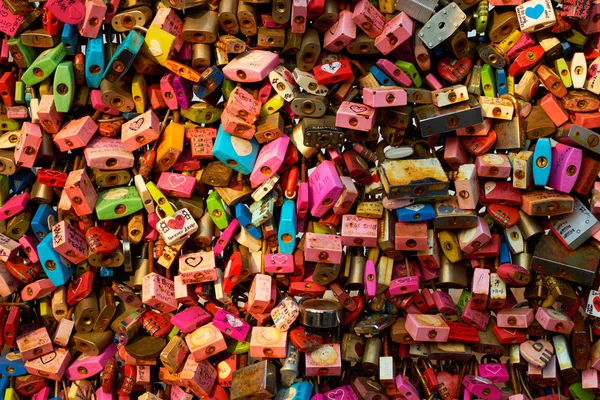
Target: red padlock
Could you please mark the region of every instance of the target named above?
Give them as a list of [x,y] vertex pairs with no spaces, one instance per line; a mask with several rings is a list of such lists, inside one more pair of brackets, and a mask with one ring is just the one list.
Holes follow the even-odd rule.
[[92,227],[88,229],[85,234],[89,248],[96,254],[101,255],[108,255],[114,253],[119,248],[120,242],[118,238],[114,234],[107,232],[103,229],[99,227]]
[[145,313],[142,317],[142,327],[151,335],[157,337],[162,337],[169,333],[173,327],[171,320],[172,314],[154,311],[150,311]]
[[508,75],[515,77],[520,75],[537,63],[545,53],[544,48],[540,45],[536,45],[521,53],[513,62],[508,69]]
[[104,367],[102,374],[102,390],[104,393],[108,393],[112,394],[113,392],[114,383],[116,378],[117,372],[117,363],[115,357],[109,359],[107,363]]
[[53,187],[57,187],[61,188],[64,187],[68,175],[65,172],[56,170],[40,168],[37,174],[37,179],[40,184],[47,185]]
[[420,372],[423,377],[428,388],[433,392],[437,391],[439,387],[439,383],[437,379],[433,364],[428,358],[422,356],[417,359],[416,368],[418,372]]
[[86,271],[80,276],[69,284],[69,288],[67,292],[67,305],[72,306],[78,303],[87,297],[91,294],[93,288],[94,274],[92,271]]
[[297,326],[289,331],[289,337],[291,342],[299,351],[304,352],[310,352],[314,350],[320,346],[324,343],[324,337],[317,333],[309,332],[306,328],[301,326]]
[[361,314],[364,307],[364,298],[360,296],[353,296],[352,299],[356,305],[356,309],[353,311],[345,314],[342,320],[342,326],[346,326],[352,323]]
[[9,273],[19,280],[24,283],[30,283],[35,280],[38,276],[42,268],[39,263],[32,263],[29,259],[18,256],[15,256],[6,262],[6,266]]
[[461,59],[450,58],[448,57],[439,61],[437,65],[437,70],[441,77],[445,80],[453,84],[461,82],[470,72],[472,68],[473,64],[471,58],[466,57]]

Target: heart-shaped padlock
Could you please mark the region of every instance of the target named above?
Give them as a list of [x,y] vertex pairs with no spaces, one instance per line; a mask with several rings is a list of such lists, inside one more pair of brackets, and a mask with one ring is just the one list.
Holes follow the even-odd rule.
[[444,370],[436,373],[436,377],[439,383],[438,393],[440,394],[441,398],[448,399],[458,399],[458,390],[460,383],[460,375],[456,373],[452,373],[448,371]]
[[540,338],[538,341],[528,340],[520,344],[520,353],[523,358],[529,363],[543,369],[549,362],[551,358],[554,354],[554,349],[553,345],[549,342]]
[[323,336],[318,334],[307,331],[305,327],[298,326],[294,328],[289,331],[290,336],[290,340],[297,349],[302,352],[310,352],[321,346],[324,342]]
[[172,329],[173,325],[171,322],[172,315],[168,313],[150,311],[143,314],[142,319],[142,327],[151,335],[157,337],[161,337],[166,335]]
[[467,57],[461,59],[449,58],[442,58],[437,65],[437,70],[440,75],[447,81],[454,84],[459,82],[463,80],[469,73],[471,69],[473,64],[471,59]]
[[120,242],[118,238],[114,234],[107,232],[103,229],[99,227],[90,227],[86,232],[86,239],[88,243],[89,247],[95,254],[102,255],[108,255],[113,253],[119,248]]

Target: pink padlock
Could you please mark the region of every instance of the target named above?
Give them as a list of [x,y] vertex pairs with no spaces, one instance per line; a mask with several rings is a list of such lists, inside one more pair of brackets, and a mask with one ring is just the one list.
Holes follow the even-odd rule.
[[464,253],[468,254],[472,253],[481,248],[491,240],[491,235],[489,227],[486,221],[482,218],[478,216],[477,225],[476,227],[461,230],[458,235],[459,246]]
[[529,308],[504,308],[496,313],[497,326],[501,328],[527,328],[533,322],[534,318],[534,313],[533,309]]
[[337,264],[341,263],[343,255],[341,237],[337,235],[321,234],[306,232],[305,237],[306,237],[304,255],[306,261],[315,262],[320,262],[328,264]]
[[57,134],[53,137],[53,141],[62,152],[67,152],[74,149],[85,147],[98,129],[98,126],[91,117],[86,116],[81,118],[71,120],[64,125]]
[[432,342],[447,342],[450,331],[450,328],[442,318],[436,315],[422,314],[407,314],[405,328],[412,338],[417,341]]
[[492,125],[493,119],[489,118],[483,118],[484,123],[472,125],[464,128],[460,128],[456,129],[456,133],[458,137],[465,136],[486,136],[490,130]]
[[212,318],[212,316],[200,306],[193,306],[185,309],[175,314],[171,317],[171,323],[181,331],[185,333],[188,333],[210,322]]
[[70,351],[64,348],[56,348],[55,350],[47,354],[25,362],[25,367],[28,373],[33,375],[40,376],[44,378],[59,381],[62,379],[71,360],[71,355]]
[[103,349],[97,356],[91,356],[84,354],[82,354],[69,365],[65,372],[65,377],[69,380],[74,380],[85,379],[100,373],[110,358],[112,358],[117,352],[117,346],[113,343],[111,343]]
[[322,399],[314,398],[320,395],[316,395],[311,398],[311,400],[359,400],[359,398],[353,389],[351,385],[345,385],[329,391],[322,394]]
[[293,0],[292,4],[291,19],[290,17],[291,27],[291,33],[304,33],[306,29],[308,9],[308,0]]
[[486,331],[488,325],[491,317],[490,313],[487,311],[481,311],[473,308],[473,304],[471,301],[467,301],[464,308],[462,316],[463,321],[468,323],[474,326],[477,330],[482,331]]
[[160,219],[155,212],[150,212],[148,216],[144,229],[144,234],[143,241],[156,241],[158,237],[158,231],[156,230],[156,226],[160,220]]
[[490,380],[481,376],[471,375],[466,375],[462,382],[466,390],[479,398],[487,400],[502,400],[502,393],[500,389]]
[[549,179],[547,185],[552,188],[563,193],[570,193],[574,186],[580,171],[582,159],[582,150],[558,142],[552,149],[552,162]]
[[473,275],[471,289],[471,299],[473,308],[479,310],[485,310],[487,303],[489,294],[490,286],[490,270],[482,268],[475,268],[473,271]]
[[407,276],[391,280],[389,286],[389,291],[390,295],[403,295],[407,294],[412,293],[418,290],[420,285],[420,280],[418,276]]
[[214,253],[212,252],[203,252],[184,254],[179,257],[179,275],[182,279],[182,283],[186,285],[214,281],[217,279]]
[[[166,32],[176,37],[174,48],[177,52],[181,49],[184,43],[184,40],[181,35],[183,28],[183,21],[179,18],[174,9],[166,7],[157,10],[155,15],[150,25],[155,25],[159,27]],[[105,21],[107,18],[105,16]]]
[[85,15],[83,20],[78,25],[79,33],[82,37],[91,38],[96,38],[98,35],[103,24],[104,17],[107,11],[107,7],[103,0],[89,0],[85,2]]
[[71,171],[68,176],[63,191],[69,199],[76,215],[79,216],[93,214],[98,195],[87,174],[84,169],[78,169],[80,170]]
[[323,47],[330,52],[338,53],[342,50],[356,38],[356,25],[354,21],[352,12],[343,9],[339,14],[337,22],[329,29],[325,33],[323,41]]
[[62,124],[63,114],[57,111],[54,105],[54,95],[43,95],[40,100],[37,112],[37,115],[44,130],[49,133],[58,133]]
[[378,8],[373,5],[367,0],[361,0],[354,5],[352,17],[353,22],[365,32],[370,38],[374,38],[381,34],[384,28],[385,22],[385,18]]
[[395,249],[405,251],[425,250],[428,248],[427,229],[427,221],[415,222],[404,222],[400,221],[395,224]]
[[428,73],[425,77],[424,79],[427,84],[431,89],[432,90],[440,90],[444,88],[444,85],[438,80],[436,76],[431,73]]
[[535,318],[545,330],[559,333],[569,335],[574,327],[574,322],[566,315],[562,313],[549,308],[539,307],[535,315]]
[[374,218],[361,217],[350,214],[342,215],[341,241],[344,246],[353,246],[376,247],[378,238],[378,220]]
[[22,358],[26,361],[45,355],[53,351],[53,345],[47,330],[46,328],[40,328],[24,334],[16,338],[16,343]]
[[[378,67],[388,76],[395,82],[401,86],[408,87],[412,85],[412,79],[402,70],[391,61],[386,59],[381,58],[376,62],[376,66]],[[386,81],[382,83],[387,84]]]
[[162,97],[167,106],[171,110],[178,110],[179,106],[178,98],[176,95],[174,86],[173,82],[175,74],[171,72],[166,72],[160,80],[160,88]]
[[395,384],[397,389],[406,400],[419,400],[419,392],[414,386],[407,378],[402,375],[397,375],[395,378]]
[[2,221],[12,217],[18,214],[24,210],[30,198],[30,194],[26,192],[9,198],[0,208],[0,221]]
[[92,106],[94,109],[105,113],[110,115],[117,116],[121,114],[120,111],[103,102],[102,97],[102,91],[95,89],[90,91],[90,99]]
[[336,343],[324,344],[311,352],[305,352],[305,358],[306,376],[341,376],[342,370],[341,365],[342,361],[340,345]]
[[107,170],[118,170],[130,168],[134,166],[135,159],[133,153],[125,148],[123,144],[119,139],[100,136],[94,136],[87,144],[84,149],[84,154],[87,166],[91,168],[95,168]]
[[222,129],[226,132],[232,135],[243,139],[250,140],[253,138],[256,133],[256,126],[252,123],[248,123],[243,119],[225,109],[221,115],[221,119]]
[[375,266],[372,260],[367,260],[364,271],[364,286],[365,298],[367,301],[373,299],[376,294],[377,285],[376,272]]
[[519,40],[515,44],[512,48],[510,48],[506,54],[511,60],[515,58],[527,49],[535,45],[535,39],[532,34],[528,33],[523,33]]
[[156,185],[165,195],[174,197],[191,198],[193,194],[197,181],[195,177],[169,172],[162,172],[156,184]]
[[446,139],[444,150],[444,160],[449,164],[451,168],[455,171],[459,170],[460,167],[469,163],[470,154],[462,143],[459,137],[450,137]]
[[177,310],[178,304],[175,299],[174,292],[174,282],[171,280],[158,274],[153,272],[144,276],[142,287],[142,302],[145,304],[165,312],[171,312]]
[[375,47],[384,55],[388,54],[412,36],[413,32],[413,21],[403,12],[401,12],[386,23],[381,33],[375,39]]
[[42,133],[40,128],[37,124],[33,124],[25,121],[21,129],[21,133],[18,138],[14,153],[15,162],[18,167],[32,168],[34,164],[39,149],[42,143]]
[[322,216],[333,207],[343,190],[344,186],[337,171],[335,164],[331,161],[325,160],[314,169],[308,178],[310,205],[311,215],[318,217]]
[[215,327],[212,323],[209,323],[188,334],[185,339],[193,359],[197,362],[199,362],[219,353],[227,348],[227,345],[221,331]]
[[556,126],[560,126],[569,121],[569,113],[562,105],[560,99],[551,93],[547,93],[540,101],[540,105],[548,116]]
[[375,109],[364,104],[350,102],[345,100],[340,106],[336,115],[336,126],[341,128],[350,129],[367,132],[373,128],[376,120],[375,115]]
[[174,283],[174,288],[175,298],[177,302],[187,307],[192,307],[198,305],[198,296],[195,292],[195,288],[194,285],[187,285],[183,283],[180,275],[176,275],[173,279]]
[[286,274],[294,272],[294,258],[292,255],[284,254],[271,254],[269,253],[264,255],[264,266],[265,272],[270,273]]
[[254,326],[252,329],[250,343],[250,350],[249,354],[251,357],[266,358],[285,358],[287,351],[287,334],[284,332],[280,332],[276,327],[264,327]]
[[237,116],[248,123],[253,124],[257,120],[260,113],[261,103],[241,87],[235,87],[230,94],[225,107],[229,113]]
[[263,50],[252,50],[243,53],[232,60],[224,67],[222,71],[226,78],[238,82],[260,82],[280,63],[278,55],[272,52]]
[[39,263],[40,259],[37,250],[37,246],[39,241],[33,237],[27,235],[23,235],[18,241],[22,248],[25,252],[27,256],[32,263]]
[[484,378],[488,379],[493,382],[498,383],[503,383],[509,381],[509,376],[507,367],[505,364],[498,362],[494,362],[490,363],[480,363],[478,366],[479,375]]
[[223,333],[228,336],[236,340],[241,341],[246,340],[247,336],[250,331],[251,327],[248,323],[239,317],[232,313],[220,308],[214,316],[213,325]]
[[210,396],[213,387],[218,375],[217,371],[209,361],[203,360],[199,362],[195,361],[193,357],[188,357],[180,373],[180,379],[182,384],[193,392],[197,397],[206,397]]
[[216,256],[220,256],[223,251],[228,245],[231,240],[240,228],[240,225],[238,220],[234,218],[228,225],[221,233],[221,234],[217,240],[215,245],[213,251]]
[[252,171],[250,175],[251,188],[256,188],[273,176],[275,175],[283,163],[290,140],[289,137],[284,135],[268,143],[262,147],[257,157]]
[[354,183],[353,179],[347,176],[340,176],[340,179],[343,185],[343,190],[335,203],[333,207],[333,212],[338,215],[342,215],[347,214],[357,198],[358,198],[358,191]]
[[121,139],[123,143],[128,150],[133,151],[143,146],[152,142],[158,138],[160,134],[160,120],[152,110],[148,110],[148,111],[127,122],[122,125],[122,132]]
[[439,290],[435,290],[431,295],[435,303],[436,308],[441,312],[445,314],[451,314],[449,315],[457,314],[458,309],[453,300],[451,295],[444,291]]
[[275,301],[271,294],[274,287],[274,283],[271,276],[263,274],[256,274],[253,279],[248,296],[248,301],[247,303],[250,311],[257,314],[264,313],[268,306]]
[[363,88],[363,103],[369,106],[376,108],[403,106],[407,104],[407,94],[405,90],[396,86],[379,86],[381,87],[367,88],[368,87]]
[[503,154],[485,154],[477,156],[475,164],[478,177],[500,178],[508,178],[511,174],[512,168],[507,156]]
[[80,263],[88,258],[88,248],[86,238],[80,231],[63,220],[52,227],[52,244],[55,251],[74,264]]

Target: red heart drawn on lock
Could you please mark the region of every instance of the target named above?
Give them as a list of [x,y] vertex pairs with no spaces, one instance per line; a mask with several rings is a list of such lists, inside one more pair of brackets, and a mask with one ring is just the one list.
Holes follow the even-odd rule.
[[169,228],[178,230],[182,229],[185,223],[185,219],[182,215],[178,215],[174,218],[169,220],[167,224],[168,224]]

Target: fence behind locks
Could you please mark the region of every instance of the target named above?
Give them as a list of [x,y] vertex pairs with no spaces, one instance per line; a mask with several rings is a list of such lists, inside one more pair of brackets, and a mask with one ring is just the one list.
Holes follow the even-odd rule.
[[600,245],[600,78],[600,2],[589,0],[356,0],[48,0],[44,2],[1,0],[0,93],[0,340],[0,400],[191,400],[195,397],[223,400],[383,400],[390,399],[591,400],[600,395]]

